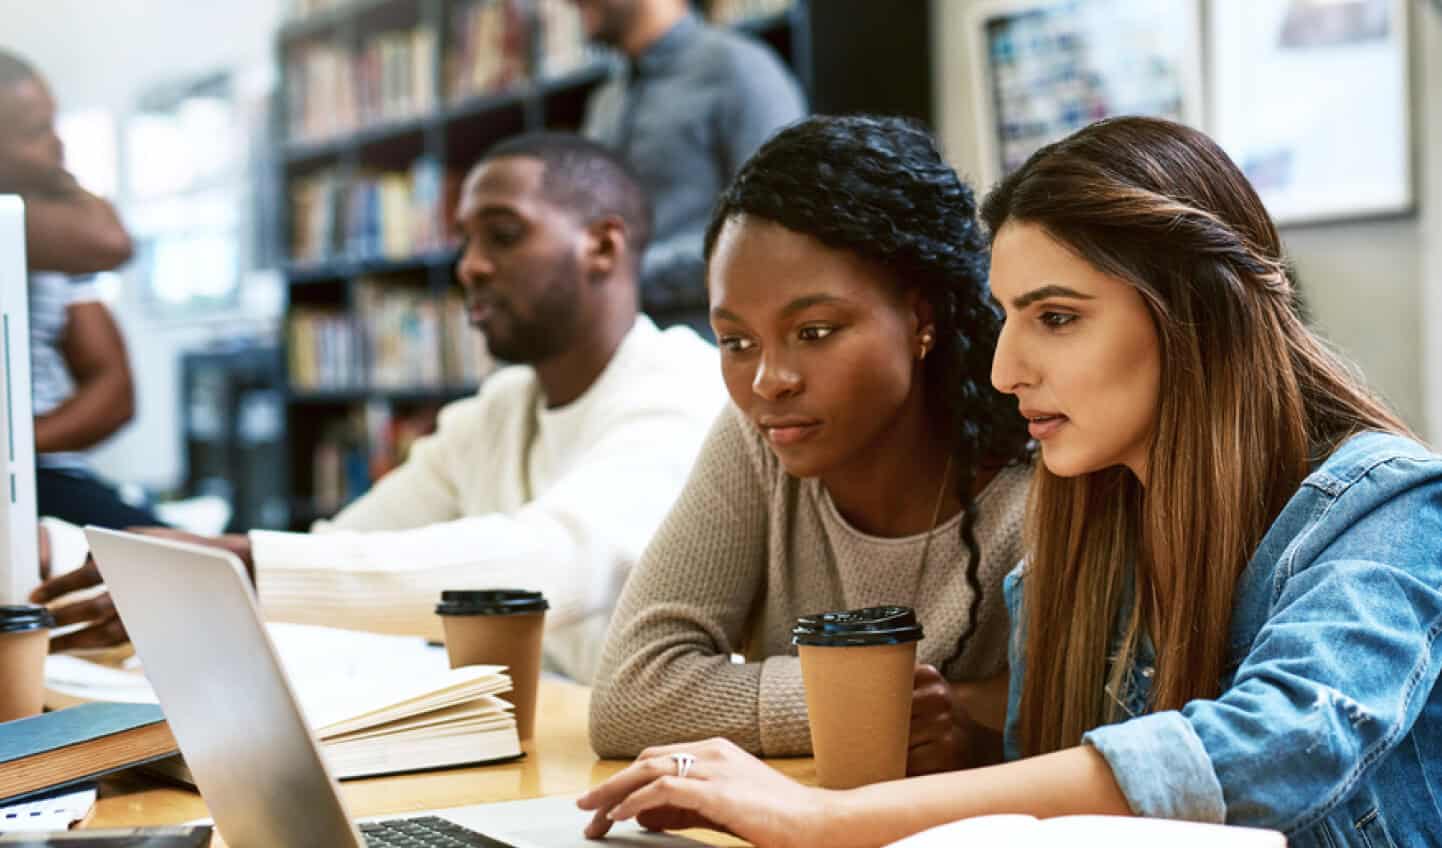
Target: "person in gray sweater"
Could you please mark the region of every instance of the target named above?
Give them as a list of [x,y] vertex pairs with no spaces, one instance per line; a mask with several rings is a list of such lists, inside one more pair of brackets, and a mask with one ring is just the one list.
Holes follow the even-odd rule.
[[574,0],[589,39],[617,50],[625,60],[624,67],[596,90],[587,103],[583,134],[612,148],[630,165],[654,203],[656,232],[642,260],[642,307],[662,325],[684,322],[705,335],[708,331],[701,241],[715,200],[740,167],[772,133],[807,114],[801,87],[774,51],[760,40],[725,27],[710,25],[697,17],[687,0]]
[[986,289],[987,255],[972,192],[943,160],[929,134],[898,118],[812,118],[775,136],[745,165],[719,202],[705,239],[712,320],[731,403],[716,421],[681,496],[627,582],[602,653],[589,715],[592,746],[604,757],[633,756],[648,746],[722,736],[757,755],[781,756],[811,753],[801,668],[788,634],[797,615],[886,604],[915,606],[926,631],[916,670],[909,772],[952,769],[999,756],[1008,624],[1000,583],[1021,557],[1021,528],[1030,474],[1028,437],[1014,404],[989,385],[990,361],[1001,322]]

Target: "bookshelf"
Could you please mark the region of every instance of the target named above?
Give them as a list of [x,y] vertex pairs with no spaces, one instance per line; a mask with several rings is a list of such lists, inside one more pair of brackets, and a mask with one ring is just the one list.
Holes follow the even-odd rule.
[[[584,44],[577,12],[569,0],[297,0],[275,43],[280,72],[276,142],[282,208],[279,223],[288,298],[284,335],[286,476],[292,527],[301,528],[360,494],[377,475],[397,462],[409,441],[432,425],[439,405],[473,392],[490,366],[477,334],[466,326],[453,281],[455,243],[449,220],[465,170],[493,143],[525,130],[579,128],[589,93],[610,75],[615,59]],[[701,15],[752,34],[770,44],[795,72],[816,112],[879,111],[930,119],[928,4],[923,2],[877,3],[873,0],[695,0]]]

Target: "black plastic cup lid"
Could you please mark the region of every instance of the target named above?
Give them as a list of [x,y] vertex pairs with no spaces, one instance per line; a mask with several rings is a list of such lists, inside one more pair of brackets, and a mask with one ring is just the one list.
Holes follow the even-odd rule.
[[442,592],[442,599],[436,608],[436,613],[442,615],[506,615],[542,612],[548,609],[549,605],[540,592],[514,589],[493,589],[489,590],[448,590]]
[[834,611],[798,618],[792,632],[794,645],[823,646],[868,646],[902,644],[923,639],[923,630],[911,607],[885,606],[846,611]]
[[45,606],[31,605],[0,605],[0,633],[12,633],[54,628],[56,623],[50,611]]

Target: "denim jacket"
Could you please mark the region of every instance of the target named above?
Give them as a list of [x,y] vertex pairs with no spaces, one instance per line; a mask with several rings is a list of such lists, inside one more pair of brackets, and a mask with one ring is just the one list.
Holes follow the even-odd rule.
[[[1191,701],[1179,711],[1146,712],[1155,653],[1143,643],[1125,693],[1116,694],[1132,718],[1094,729],[1081,739],[1104,756],[1133,811],[1140,815],[1264,827],[1285,831],[1292,846],[1409,846],[1442,844],[1442,652],[1442,459],[1409,439],[1366,432],[1348,439],[1304,482],[1270,528],[1239,580],[1231,625],[1229,661],[1217,699]],[[1006,578],[1005,593],[1013,624],[1006,753],[1013,760],[1019,752],[1016,722],[1025,654],[1020,615],[1024,565]]]

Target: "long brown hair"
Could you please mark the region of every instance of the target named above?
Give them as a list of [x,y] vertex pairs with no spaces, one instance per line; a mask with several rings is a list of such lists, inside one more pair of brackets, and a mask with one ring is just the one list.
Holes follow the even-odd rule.
[[1158,653],[1149,709],[1166,710],[1217,694],[1226,662],[1235,583],[1269,527],[1311,468],[1350,435],[1364,429],[1410,432],[1300,319],[1277,231],[1249,182],[1221,149],[1204,134],[1172,122],[1144,118],[1103,120],[1039,151],[988,196],[981,214],[993,236],[1010,220],[1039,225],[1094,266],[1133,285],[1148,305],[1158,336],[1162,369],[1157,428],[1149,449],[1147,488],[1122,467],[1064,479],[1038,468],[1028,510],[1026,579],[1023,597],[1026,669],[1018,716],[1022,750],[1029,756],[1076,745],[1085,731],[1118,717],[1124,679],[1142,633],[1150,634]]

